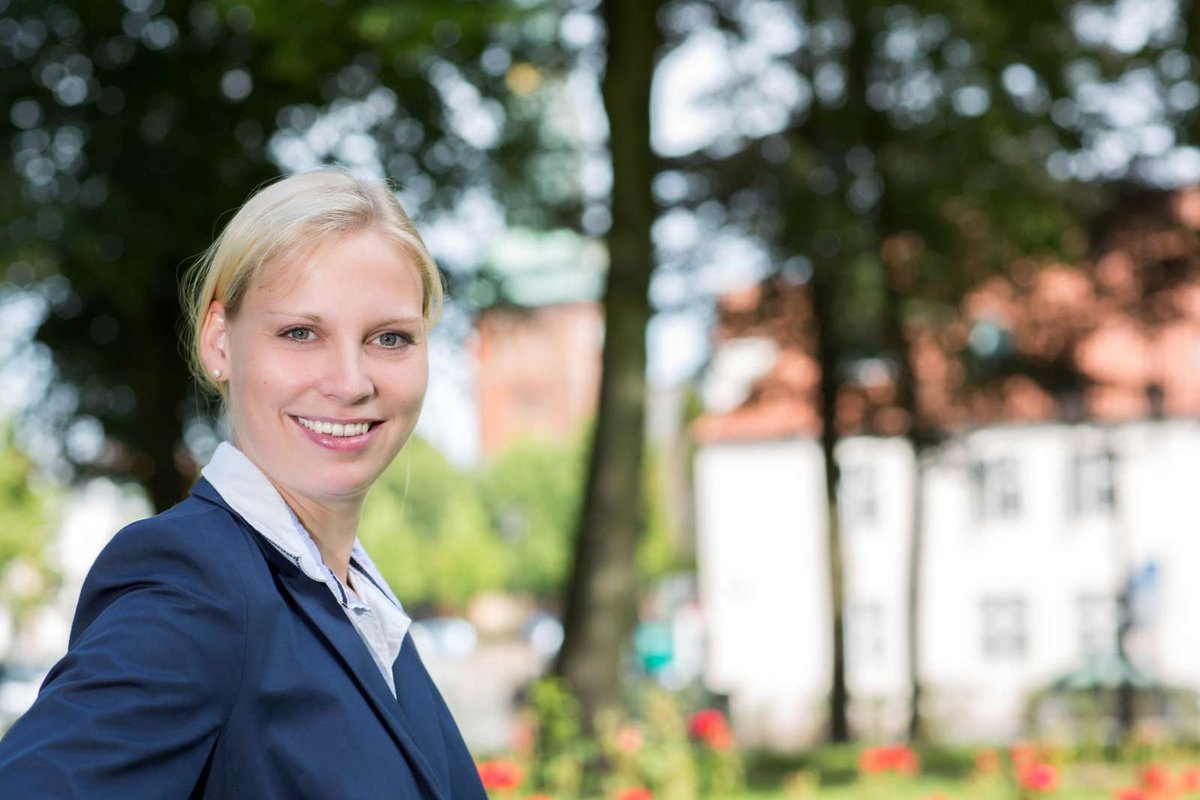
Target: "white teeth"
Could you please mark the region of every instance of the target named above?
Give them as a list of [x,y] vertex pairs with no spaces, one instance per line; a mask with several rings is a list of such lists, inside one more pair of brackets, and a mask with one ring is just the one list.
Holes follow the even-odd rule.
[[340,437],[351,437],[365,434],[369,429],[370,423],[332,423],[312,420],[301,417],[295,417],[300,423],[311,430],[322,434]]

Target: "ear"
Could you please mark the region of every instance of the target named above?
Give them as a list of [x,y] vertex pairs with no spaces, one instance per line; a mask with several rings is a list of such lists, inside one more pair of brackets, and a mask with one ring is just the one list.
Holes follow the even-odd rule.
[[[199,344],[200,357],[210,378],[219,383],[227,380],[230,372],[227,342],[227,324],[224,304],[215,300],[210,304],[201,329]],[[214,370],[220,370],[220,378],[214,377]]]

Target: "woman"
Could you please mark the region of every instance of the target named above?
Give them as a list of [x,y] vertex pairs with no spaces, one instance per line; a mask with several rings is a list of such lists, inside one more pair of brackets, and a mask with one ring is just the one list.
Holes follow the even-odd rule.
[[427,335],[442,301],[437,268],[400,204],[384,186],[326,168],[282,180],[257,193],[236,214],[188,280],[191,350],[197,379],[221,396],[232,441],[220,444],[188,498],[164,513],[123,528],[99,556],[83,587],[66,655],[49,674],[34,705],[0,743],[0,798],[31,798],[209,798],[350,800],[360,798],[485,798],[476,769],[451,716],[406,634],[410,621],[355,536],[367,490],[404,446],[417,420],[427,383]]

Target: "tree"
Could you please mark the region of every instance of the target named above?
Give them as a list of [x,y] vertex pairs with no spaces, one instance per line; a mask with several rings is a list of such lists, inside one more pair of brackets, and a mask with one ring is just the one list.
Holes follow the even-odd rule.
[[606,28],[606,62],[601,92],[609,124],[609,146],[612,168],[612,224],[607,235],[610,262],[604,290],[605,334],[599,403],[566,598],[564,643],[554,668],[580,700],[586,724],[590,725],[598,711],[618,706],[621,661],[627,650],[636,616],[637,585],[635,564],[638,536],[643,524],[642,483],[646,353],[645,334],[650,315],[649,282],[655,259],[650,229],[657,212],[650,192],[655,163],[650,144],[650,85],[661,36],[656,15],[661,4],[655,0],[605,0],[602,12]]
[[[544,602],[559,603],[571,568],[572,541],[586,473],[585,449],[593,434],[591,425],[567,442],[530,438],[512,443],[484,464],[479,480],[479,490],[491,527],[504,542],[515,565],[507,585],[511,591],[528,594]],[[671,538],[668,502],[665,498],[665,466],[662,458],[651,450],[643,476],[642,495],[646,520],[640,536],[635,559],[636,572],[641,581],[653,581],[679,568],[679,554]]]
[[[830,2],[802,4],[741,2],[709,5],[711,23],[734,47],[753,48],[768,17],[772,29],[793,32],[772,37],[766,64],[755,67],[759,75],[734,74],[716,102],[744,109],[711,147],[669,163],[708,190],[686,196],[686,202],[759,244],[784,284],[803,284],[809,310],[799,335],[819,363],[820,379],[813,401],[821,421],[820,443],[825,467],[832,651],[829,738],[840,742],[850,737],[846,680],[837,445],[847,431],[907,436],[918,459],[912,506],[909,617],[913,738],[920,736],[918,621],[923,458],[944,432],[915,383],[912,355],[921,332],[959,318],[962,299],[971,288],[1033,252],[1082,252],[1082,215],[1072,181],[1051,179],[1046,159],[1080,145],[1080,132],[1064,122],[1068,64],[1076,45],[1065,9],[1052,3],[1020,8],[983,3]],[[869,402],[854,375],[867,360],[888,366],[890,391],[883,402]],[[778,107],[787,97],[780,123],[765,127],[753,108]],[[719,215],[704,207],[713,195],[723,203]],[[864,409],[854,414],[845,401],[854,397]]]
[[[36,337],[49,348],[56,372],[44,399],[19,421],[25,439],[43,458],[74,468],[74,474],[125,473],[137,478],[160,510],[182,497],[197,468],[180,433],[207,427],[211,410],[193,393],[179,349],[180,310],[176,288],[182,267],[206,248],[223,219],[258,186],[285,170],[334,161],[387,175],[402,186],[411,211],[420,218],[454,206],[466,187],[512,186],[513,213],[553,222],[562,208],[561,163],[569,148],[540,134],[542,109],[528,84],[513,80],[513,73],[556,69],[555,10],[504,3],[367,2],[311,3],[299,14],[293,3],[268,0],[201,2],[158,0],[121,4],[95,0],[64,4],[11,0],[0,11],[0,137],[13,157],[0,171],[0,207],[8,224],[1,251],[11,260],[10,283],[43,296],[49,312]],[[60,445],[67,430],[91,430],[101,445],[90,452],[67,451]]]
[[[459,469],[426,440],[415,436],[370,491],[360,526],[360,538],[394,591],[411,609],[460,613],[472,596],[491,591],[509,591],[552,604],[559,602],[570,569],[571,535],[582,490],[584,437],[564,442],[526,438],[509,446],[478,468]],[[636,556],[639,577],[648,581],[674,569],[677,556],[670,540],[660,485],[662,469],[650,469],[644,477],[643,496],[650,520]]]

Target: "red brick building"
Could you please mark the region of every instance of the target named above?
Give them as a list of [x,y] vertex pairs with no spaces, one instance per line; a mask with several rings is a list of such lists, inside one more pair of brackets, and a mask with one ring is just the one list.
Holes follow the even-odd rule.
[[598,395],[603,337],[603,315],[598,303],[581,301],[532,308],[496,307],[483,312],[476,324],[477,381],[481,450],[484,457],[525,436],[560,438],[576,436],[582,424],[594,414]]

